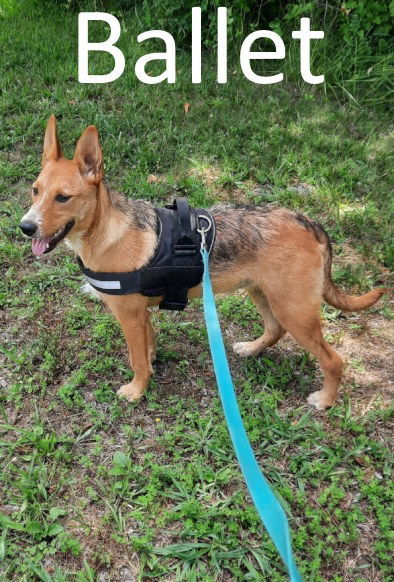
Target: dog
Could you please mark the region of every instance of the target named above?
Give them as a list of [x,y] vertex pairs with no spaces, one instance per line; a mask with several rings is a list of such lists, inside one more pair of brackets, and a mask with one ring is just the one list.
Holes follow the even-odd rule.
[[[343,369],[342,357],[324,340],[321,329],[320,308],[323,299],[335,308],[347,311],[357,311],[370,307],[385,293],[386,289],[375,289],[359,297],[347,295],[333,284],[331,276],[332,250],[328,235],[320,224],[293,211],[270,205],[240,205],[221,204],[210,209],[216,225],[216,240],[210,255],[211,279],[214,293],[230,293],[238,289],[245,289],[261,315],[265,330],[262,336],[252,341],[235,343],[232,349],[242,357],[257,355],[274,344],[289,332],[300,345],[316,357],[324,373],[324,387],[308,396],[308,403],[322,411],[336,402]],[[63,157],[57,133],[56,120],[53,114],[48,121],[45,133],[41,172],[32,187],[32,206],[22,219],[20,227],[24,234],[32,239],[33,254],[40,255],[50,252],[63,240],[80,258],[88,269],[99,272],[128,272],[145,266],[154,253],[158,240],[156,229],[157,216],[150,202],[129,199],[106,188],[103,181],[103,159],[97,128],[88,126],[78,140],[72,161]],[[155,336],[148,308],[159,304],[161,298],[150,298],[138,293],[126,295],[98,294],[119,321],[126,340],[134,376],[131,382],[120,387],[116,394],[130,401],[138,400],[146,389],[153,371],[152,364],[155,358]],[[201,284],[189,290],[188,298],[201,297]]]

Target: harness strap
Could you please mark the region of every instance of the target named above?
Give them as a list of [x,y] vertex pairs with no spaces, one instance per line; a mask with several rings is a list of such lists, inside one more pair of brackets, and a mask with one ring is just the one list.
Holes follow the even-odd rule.
[[174,251],[175,257],[193,255],[197,252],[195,237],[195,231],[193,234],[192,225],[193,212],[185,198],[180,198],[175,200],[172,209],[176,209],[177,213],[177,222],[178,232],[174,234]]
[[80,257],[77,258],[78,263],[88,283],[89,283],[98,291],[104,293],[118,295],[137,293],[141,293],[141,270],[137,270],[130,273],[128,272],[118,272],[114,273],[102,272],[96,272],[89,269],[84,265]]

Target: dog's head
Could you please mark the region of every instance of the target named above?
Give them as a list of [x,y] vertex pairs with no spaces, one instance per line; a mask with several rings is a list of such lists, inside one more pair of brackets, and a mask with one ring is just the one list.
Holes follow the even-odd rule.
[[63,157],[59,140],[57,134],[55,118],[52,114],[48,121],[45,134],[42,161],[42,170],[32,186],[32,205],[28,212],[24,215],[20,224],[20,228],[25,235],[32,238],[32,250],[35,255],[41,255],[54,249],[58,243],[68,235],[72,237],[87,230],[92,222],[97,201],[98,189],[103,177],[102,154],[97,129],[93,126],[89,126],[83,133],[78,141],[73,159],[69,160]]

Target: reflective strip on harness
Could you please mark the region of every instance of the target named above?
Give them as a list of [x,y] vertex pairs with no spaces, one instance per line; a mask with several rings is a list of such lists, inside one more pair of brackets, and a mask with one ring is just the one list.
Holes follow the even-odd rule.
[[114,280],[104,281],[96,279],[94,279],[90,277],[85,274],[85,278],[93,287],[97,287],[101,289],[111,290],[114,289],[121,289],[121,284],[119,280]]

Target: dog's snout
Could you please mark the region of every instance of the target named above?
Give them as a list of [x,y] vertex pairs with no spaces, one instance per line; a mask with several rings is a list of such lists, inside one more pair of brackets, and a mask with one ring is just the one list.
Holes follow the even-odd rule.
[[37,224],[31,221],[22,221],[19,226],[23,233],[28,236],[31,236],[36,232],[37,228]]

